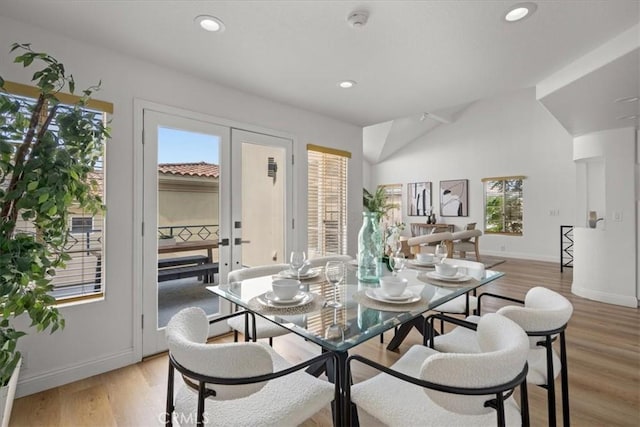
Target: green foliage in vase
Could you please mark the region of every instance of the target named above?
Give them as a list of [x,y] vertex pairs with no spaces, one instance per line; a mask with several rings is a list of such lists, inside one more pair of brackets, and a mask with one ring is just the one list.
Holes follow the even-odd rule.
[[388,202],[384,187],[379,186],[374,193],[369,192],[366,188],[363,188],[363,205],[366,210],[375,214],[379,222],[391,209],[397,208],[397,205]]
[[[37,332],[49,329],[51,333],[64,326],[64,320],[55,305],[55,300],[50,294],[52,289],[51,280],[56,268],[63,268],[70,257],[65,251],[69,226],[69,208],[73,206],[95,214],[103,208],[97,181],[92,176],[97,162],[101,159],[103,143],[109,136],[109,128],[85,108],[93,92],[99,89],[99,85],[85,89],[75,105],[62,105],[56,95],[64,90],[73,94],[75,89],[73,76],[66,73],[64,65],[48,54],[33,51],[30,45],[14,43],[10,52],[18,51],[14,61],[26,68],[38,64],[44,66],[32,75],[32,79],[39,92],[35,102],[6,94],[4,78],[0,77],[0,310],[0,385],[6,385],[20,357],[15,344],[26,332],[16,330],[13,324],[16,317],[26,315]],[[33,224],[36,233],[22,230],[17,227],[19,220]]]

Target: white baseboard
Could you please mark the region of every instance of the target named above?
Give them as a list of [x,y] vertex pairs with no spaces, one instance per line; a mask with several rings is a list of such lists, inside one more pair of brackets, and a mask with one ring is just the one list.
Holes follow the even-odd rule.
[[48,372],[40,373],[30,376],[21,376],[16,393],[16,397],[21,397],[56,387],[93,376],[99,374],[130,365],[137,362],[132,348],[121,352],[108,355],[98,359],[87,361],[65,366]]
[[638,308],[638,299],[634,296],[621,295],[608,293],[585,288],[578,286],[574,283],[572,286],[571,290],[573,294],[592,300],[617,305],[634,308]]
[[560,264],[559,258],[555,256],[550,256],[537,254],[521,253],[516,252],[496,251],[488,251],[480,250],[481,258],[483,254],[496,257],[521,259],[548,262],[552,262]]

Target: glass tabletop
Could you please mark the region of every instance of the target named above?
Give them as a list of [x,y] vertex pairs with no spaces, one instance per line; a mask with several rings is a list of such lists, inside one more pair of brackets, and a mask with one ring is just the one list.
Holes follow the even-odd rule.
[[[382,294],[378,283],[358,282],[355,266],[349,264],[344,282],[335,288],[325,280],[322,269],[318,269],[319,274],[301,282],[299,297],[289,304],[278,304],[273,299],[271,284],[274,276],[266,276],[207,288],[215,294],[282,326],[330,351],[345,351],[379,334],[417,317],[456,297],[503,276],[501,272],[484,270],[472,277],[473,273],[452,279],[440,280],[432,271],[425,269],[405,269],[398,274],[408,280],[407,292],[402,300],[389,300]],[[336,289],[336,299],[343,305],[339,308],[328,307],[326,303],[333,300]]]

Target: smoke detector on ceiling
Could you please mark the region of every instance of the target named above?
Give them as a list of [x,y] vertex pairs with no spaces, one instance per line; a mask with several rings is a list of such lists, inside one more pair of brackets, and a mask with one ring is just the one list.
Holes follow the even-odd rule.
[[367,23],[369,15],[368,11],[354,11],[348,16],[347,20],[351,27],[356,28],[360,28],[364,27]]

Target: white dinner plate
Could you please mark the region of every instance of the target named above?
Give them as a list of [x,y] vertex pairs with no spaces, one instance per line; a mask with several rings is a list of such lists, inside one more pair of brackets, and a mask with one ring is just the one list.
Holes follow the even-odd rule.
[[437,262],[438,261],[420,261],[416,259],[411,259],[407,261],[409,265],[420,267],[434,267]]
[[427,277],[438,280],[452,282],[464,282],[470,280],[472,277],[458,272],[453,276],[444,276],[434,271],[432,272],[427,272],[426,275]]
[[370,298],[377,301],[394,304],[406,304],[415,302],[421,300],[421,295],[417,295],[407,290],[406,289],[402,296],[403,298],[406,294],[410,295],[406,298],[396,299],[400,297],[389,297],[385,294],[378,288],[370,288],[365,291],[365,295]]
[[[301,280],[305,279],[309,279],[317,277],[320,273],[320,269],[309,269],[306,273],[302,273],[300,274],[300,278]],[[292,278],[297,279],[298,275],[296,271],[290,269],[288,270],[284,270],[277,274],[280,276],[288,278]]]
[[257,297],[257,299],[261,304],[273,307],[294,307],[304,305],[312,301],[313,297],[313,294],[303,291],[299,291],[292,299],[286,300],[281,299],[276,296],[272,291],[269,291]]

